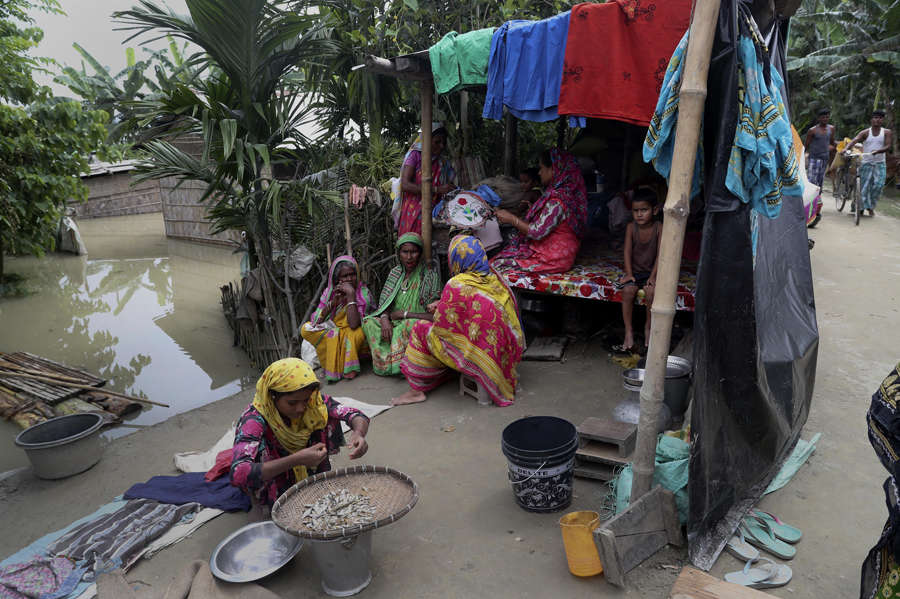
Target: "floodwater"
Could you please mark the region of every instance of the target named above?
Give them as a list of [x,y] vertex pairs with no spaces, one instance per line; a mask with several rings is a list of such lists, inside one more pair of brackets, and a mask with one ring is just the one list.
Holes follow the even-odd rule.
[[[78,224],[89,255],[49,254],[42,259],[30,257],[6,258],[6,270],[27,276],[28,297],[0,300],[0,352],[26,351],[83,369],[108,379],[107,388],[169,404],[170,408],[147,406],[126,424],[150,425],[199,406],[227,397],[254,383],[256,374],[243,351],[232,346],[232,334],[221,308],[219,286],[239,277],[239,256],[229,248],[166,238],[161,213],[81,220]],[[19,429],[10,422],[0,422],[0,472],[28,464],[26,456],[12,442]],[[122,436],[137,429],[128,426],[111,427],[106,436]]]

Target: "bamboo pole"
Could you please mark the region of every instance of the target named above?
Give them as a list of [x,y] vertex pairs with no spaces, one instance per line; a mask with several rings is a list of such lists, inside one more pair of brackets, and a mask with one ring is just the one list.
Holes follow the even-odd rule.
[[79,384],[53,378],[46,376],[39,376],[22,373],[10,372],[3,372],[1,376],[29,379],[71,388],[101,392],[107,395],[124,398],[133,401],[145,403],[161,407],[171,407],[167,404],[153,401],[148,399],[131,396],[121,393],[84,384]]
[[[4,371],[17,372],[50,378],[63,382],[70,382],[82,384],[89,384],[83,379],[79,379],[59,374],[51,374],[47,372],[26,368],[10,362],[4,361],[0,361],[0,376],[1,376],[7,373]],[[101,387],[94,387],[99,390]]]
[[654,469],[658,419],[664,394],[665,373],[675,308],[675,300],[686,224],[690,209],[690,197],[696,152],[707,91],[707,81],[711,52],[719,10],[719,0],[697,0],[691,24],[683,78],[679,94],[679,111],[675,134],[673,160],[664,212],[655,295],[651,311],[652,315],[651,331],[644,383],[641,390],[641,406],[633,468],[634,478],[631,495],[631,503],[650,491]]
[[432,204],[432,161],[431,148],[432,136],[433,80],[420,83],[421,99],[421,137],[422,141],[421,158],[421,187],[422,235],[424,247],[424,260],[426,265],[431,264],[432,238],[432,220],[431,216]]
[[346,255],[353,256],[352,251],[351,230],[349,212],[350,212],[349,193],[344,198],[344,223],[345,231],[346,251]]

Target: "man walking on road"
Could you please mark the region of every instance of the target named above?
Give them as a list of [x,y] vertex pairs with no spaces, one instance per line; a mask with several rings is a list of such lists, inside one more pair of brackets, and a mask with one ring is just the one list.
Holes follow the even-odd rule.
[[883,188],[886,176],[886,154],[892,147],[892,131],[882,127],[885,115],[884,110],[875,110],[872,114],[870,127],[857,134],[848,147],[852,148],[856,143],[863,142],[863,153],[859,170],[861,189],[862,208],[869,211],[870,217],[875,215],[874,209]]
[[816,125],[809,129],[806,135],[805,145],[808,159],[807,168],[808,181],[821,188],[830,157],[830,152],[835,149],[835,129],[833,125],[828,124],[831,112],[827,109],[823,109],[818,112]]

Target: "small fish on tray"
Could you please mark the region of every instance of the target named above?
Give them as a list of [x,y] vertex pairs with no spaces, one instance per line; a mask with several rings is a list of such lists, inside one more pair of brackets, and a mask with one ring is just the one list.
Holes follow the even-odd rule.
[[370,523],[374,518],[376,510],[368,496],[352,494],[346,488],[339,491],[332,491],[326,494],[314,503],[304,505],[305,509],[301,519],[302,524],[311,530],[324,531],[333,529]]

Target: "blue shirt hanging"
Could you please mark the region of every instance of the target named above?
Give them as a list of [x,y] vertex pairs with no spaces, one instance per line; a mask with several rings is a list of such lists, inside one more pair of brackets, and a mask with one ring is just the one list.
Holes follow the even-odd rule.
[[513,20],[505,23],[493,34],[488,68],[487,89],[483,113],[483,118],[502,119],[504,104],[516,118],[543,123],[558,118],[558,107],[570,12],[566,12],[540,21]]

